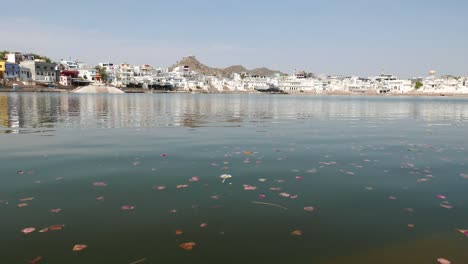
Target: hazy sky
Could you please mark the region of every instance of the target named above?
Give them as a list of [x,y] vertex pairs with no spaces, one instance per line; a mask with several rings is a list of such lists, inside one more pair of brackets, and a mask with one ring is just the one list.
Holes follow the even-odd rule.
[[45,54],[56,60],[70,57],[95,64],[101,61],[124,62],[135,64],[148,63],[158,67],[167,67],[186,55],[195,55],[208,66],[223,67],[238,64],[251,68],[264,66],[288,72],[301,69],[317,73],[357,75],[378,75],[382,70],[402,76],[425,76],[430,69],[435,69],[441,74],[468,75],[468,0],[395,0],[391,1],[377,0],[291,0],[287,1],[259,0],[216,1],[212,0],[169,0],[99,1],[91,0],[71,1],[57,0],[39,1],[22,0],[20,7],[13,1],[0,0],[3,15],[0,30],[0,49],[4,49]]

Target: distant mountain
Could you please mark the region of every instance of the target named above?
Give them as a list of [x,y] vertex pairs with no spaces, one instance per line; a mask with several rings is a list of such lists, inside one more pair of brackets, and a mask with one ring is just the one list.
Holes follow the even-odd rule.
[[246,69],[243,65],[236,65],[225,68],[214,68],[207,66],[202,63],[194,56],[188,56],[190,57],[185,57],[169,68],[172,69],[171,70],[178,66],[182,67],[187,66],[190,68],[190,71],[193,71],[207,75],[218,75],[226,77],[230,76],[234,73],[246,73],[251,75],[266,76],[272,76],[278,73],[283,74],[282,72],[278,71],[271,70],[267,68],[259,68],[251,70]]

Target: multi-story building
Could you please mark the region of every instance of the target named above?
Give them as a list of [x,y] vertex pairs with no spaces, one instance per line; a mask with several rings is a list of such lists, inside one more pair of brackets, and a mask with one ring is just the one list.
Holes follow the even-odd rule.
[[24,67],[29,69],[31,72],[32,79],[33,81],[44,82],[56,82],[60,79],[59,78],[58,68],[56,63],[49,63],[42,61],[36,60],[32,61],[31,60],[27,61],[23,61],[20,65]]
[[3,74],[3,79],[10,80],[15,80],[19,79],[20,75],[20,69],[19,65],[15,63],[5,62],[3,64],[4,71]]

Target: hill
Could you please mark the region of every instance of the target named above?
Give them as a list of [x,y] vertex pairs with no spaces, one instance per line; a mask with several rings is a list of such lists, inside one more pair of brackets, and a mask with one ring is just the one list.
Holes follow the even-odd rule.
[[234,73],[246,73],[251,75],[266,76],[272,76],[277,73],[284,74],[279,71],[275,71],[264,67],[251,70],[246,69],[243,65],[236,65],[225,68],[214,68],[207,66],[202,63],[194,56],[188,56],[177,62],[177,63],[170,67],[171,70],[179,66],[188,66],[192,72],[193,71],[207,75],[218,75],[226,77],[230,76]]

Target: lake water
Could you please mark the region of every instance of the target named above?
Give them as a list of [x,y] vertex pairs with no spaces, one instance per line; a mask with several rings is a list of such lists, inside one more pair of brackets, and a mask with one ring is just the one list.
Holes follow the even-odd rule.
[[[446,98],[376,97],[300,97],[276,95],[199,95],[183,94],[95,95],[4,93],[0,96],[0,241],[1,263],[26,263],[41,255],[41,263],[256,263],[312,263],[317,264],[436,263],[439,257],[457,263],[468,263],[468,238],[456,229],[468,229],[468,99]],[[196,242],[192,250],[185,250],[179,246],[188,242]],[[76,244],[88,245],[83,251],[71,251]],[[39,230],[58,224],[60,230]],[[37,230],[26,235],[21,231],[31,227]],[[223,184],[221,174],[232,174]]]

